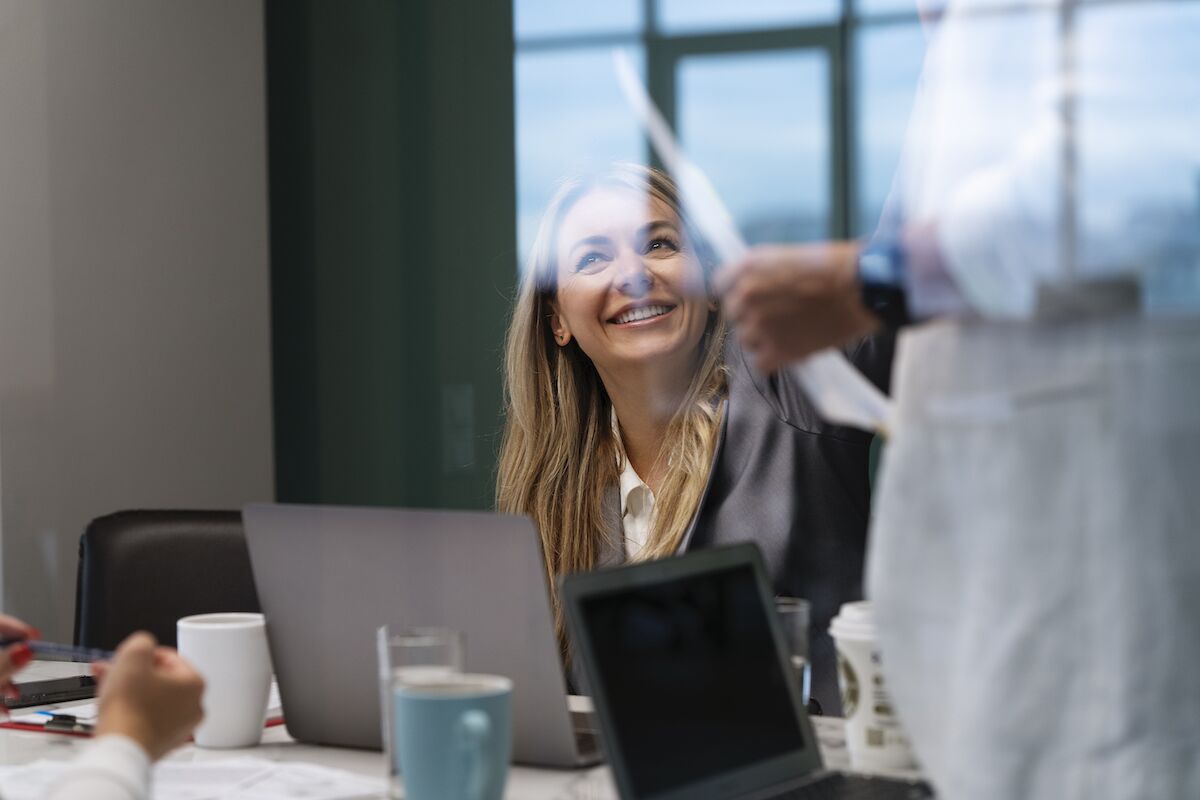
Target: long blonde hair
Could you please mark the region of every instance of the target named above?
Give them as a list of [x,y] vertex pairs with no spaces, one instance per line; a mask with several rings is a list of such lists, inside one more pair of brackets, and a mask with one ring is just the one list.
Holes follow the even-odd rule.
[[[505,365],[506,418],[497,475],[497,506],[500,511],[530,515],[540,531],[560,635],[563,629],[555,582],[556,575],[594,568],[602,551],[618,546],[621,530],[609,530],[602,516],[605,494],[618,484],[622,448],[611,424],[612,405],[597,370],[575,341],[558,347],[550,327],[551,303],[557,294],[557,234],[566,213],[584,196],[598,187],[633,188],[663,202],[677,214],[688,233],[674,183],[661,171],[638,165],[622,164],[599,176],[570,179],[561,185],[544,214],[519,291],[507,335]],[[719,310],[710,312],[695,372],[683,401],[669,424],[658,464],[666,464],[656,499],[649,538],[638,557],[645,560],[675,553],[704,491],[719,428],[721,402],[725,393],[724,342],[727,326]],[[704,247],[697,236],[684,236],[700,255]],[[712,259],[698,257],[708,279]]]

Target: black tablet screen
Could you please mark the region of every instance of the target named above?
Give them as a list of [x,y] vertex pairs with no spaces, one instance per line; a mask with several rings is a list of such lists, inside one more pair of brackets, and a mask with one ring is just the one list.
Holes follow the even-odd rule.
[[752,566],[738,565],[727,569],[589,597],[581,605],[597,668],[617,736],[616,744],[638,796],[650,796],[804,748],[804,742],[766,616],[769,612],[758,590]]

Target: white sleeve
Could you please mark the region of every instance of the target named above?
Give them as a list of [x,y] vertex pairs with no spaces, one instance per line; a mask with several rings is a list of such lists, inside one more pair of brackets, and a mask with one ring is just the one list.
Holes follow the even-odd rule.
[[149,796],[151,760],[142,747],[124,735],[110,734],[96,739],[69,767],[59,780],[54,783],[47,796],[47,800],[146,800]]
[[[1171,65],[1195,62],[1183,30],[1195,30],[1195,17],[1175,9],[1129,8],[1117,13],[1060,0],[1032,3],[1028,14],[987,15],[985,0],[950,0],[931,39],[906,138],[897,183],[904,223],[935,230],[943,269],[971,309],[988,317],[1028,319],[1059,306],[1040,304],[1082,288],[1081,303],[1087,302],[1088,284],[1096,281],[1098,309],[1107,309],[1103,285],[1110,281],[1141,286],[1143,310],[1200,314],[1200,238],[1196,235],[1198,139],[1182,117],[1200,104],[1200,81],[1175,80]],[[939,310],[940,272],[912,270],[908,306],[920,315]],[[1060,14],[1069,12],[1078,23],[1065,32]],[[1120,291],[1111,300],[1133,300]]]
[[945,263],[961,292],[975,309],[991,317],[1028,318],[1035,315],[1038,285],[1064,275],[1059,259],[1058,169],[1056,165],[1061,139],[1056,125],[1046,125],[1030,131],[1002,163],[984,167],[963,178],[939,213],[937,231]]

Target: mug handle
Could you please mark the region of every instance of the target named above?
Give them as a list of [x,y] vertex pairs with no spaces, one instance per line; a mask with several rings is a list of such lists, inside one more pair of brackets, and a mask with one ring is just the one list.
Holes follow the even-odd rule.
[[466,763],[465,796],[468,800],[484,800],[490,780],[490,767],[487,753],[492,736],[492,726],[489,716],[481,710],[473,709],[465,712],[461,715],[458,725],[458,748]]

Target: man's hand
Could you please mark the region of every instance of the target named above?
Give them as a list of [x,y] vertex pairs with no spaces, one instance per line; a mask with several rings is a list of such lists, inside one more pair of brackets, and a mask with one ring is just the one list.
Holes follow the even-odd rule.
[[810,244],[757,246],[740,261],[725,267],[717,276],[716,286],[742,345],[761,371],[770,372],[825,348],[839,345],[870,333],[879,327],[879,320],[861,304],[857,275],[858,244],[851,242],[825,242]]
[[97,734],[117,733],[127,736],[141,745],[154,761],[185,741],[202,718],[201,699],[205,685],[199,674],[171,648],[158,647],[153,636],[145,632],[132,634],[119,646],[112,663],[98,662],[92,666],[100,685]]

